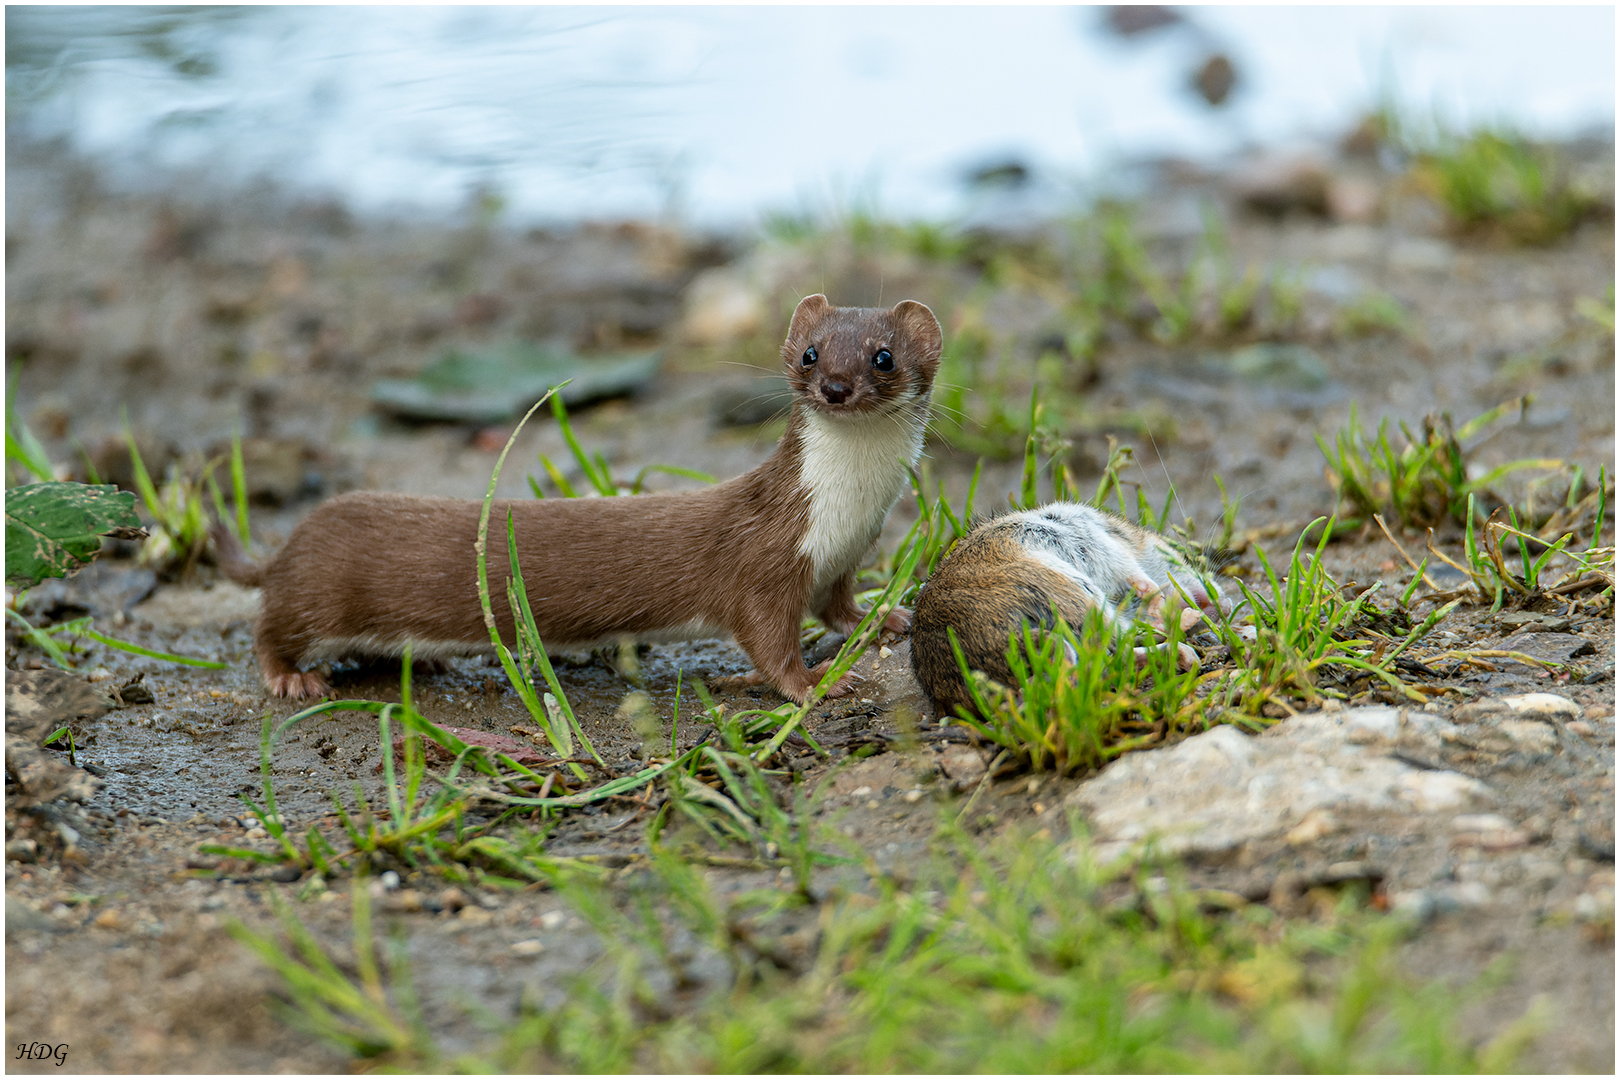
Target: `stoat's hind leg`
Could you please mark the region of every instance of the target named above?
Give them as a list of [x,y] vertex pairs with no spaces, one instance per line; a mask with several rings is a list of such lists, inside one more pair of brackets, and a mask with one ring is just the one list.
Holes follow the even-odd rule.
[[294,699],[319,698],[331,693],[330,685],[319,673],[312,671],[299,671],[293,663],[272,653],[260,652],[259,657],[261,675],[266,686],[274,696]]

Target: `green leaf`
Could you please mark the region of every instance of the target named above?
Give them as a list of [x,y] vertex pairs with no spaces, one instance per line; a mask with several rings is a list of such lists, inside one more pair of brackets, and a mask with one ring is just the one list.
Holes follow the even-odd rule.
[[54,481],[9,489],[5,497],[6,547],[6,582],[14,587],[29,587],[48,577],[65,577],[88,564],[100,550],[102,537],[136,538],[145,535],[134,512],[134,495],[110,485],[91,485]]

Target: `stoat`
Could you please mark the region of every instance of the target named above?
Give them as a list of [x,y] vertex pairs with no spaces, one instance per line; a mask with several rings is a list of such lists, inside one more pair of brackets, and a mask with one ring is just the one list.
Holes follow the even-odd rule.
[[[579,648],[628,636],[655,641],[731,634],[755,665],[749,681],[768,682],[794,701],[804,702],[827,667],[807,668],[800,653],[800,621],[809,613],[838,631],[851,632],[865,613],[854,602],[854,578],[919,459],[943,337],[936,316],[922,303],[903,301],[890,308],[838,308],[816,294],[798,303],[780,355],[795,396],[787,428],[771,457],[750,472],[712,487],[683,493],[496,503],[490,518],[488,572],[495,617],[504,640],[513,641],[513,617],[506,600],[505,520],[513,514],[520,565],[538,631],[548,648]],[[231,580],[263,589],[254,645],[263,679],[273,694],[295,698],[325,695],[330,686],[312,666],[340,658],[399,656],[408,643],[415,657],[429,659],[491,650],[478,596],[474,546],[481,506],[479,502],[359,491],[326,501],[297,527],[281,551],[261,566],[246,559],[229,530],[217,525],[213,534],[221,567]],[[909,611],[890,612],[885,627],[900,633],[910,625]],[[832,693],[848,693],[847,678]]]

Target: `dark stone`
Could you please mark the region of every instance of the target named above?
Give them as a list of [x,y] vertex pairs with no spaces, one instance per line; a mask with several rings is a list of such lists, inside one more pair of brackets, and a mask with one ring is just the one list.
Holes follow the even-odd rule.
[[1193,76],[1193,86],[1211,107],[1218,107],[1224,104],[1237,82],[1237,72],[1231,60],[1223,54],[1214,54],[1207,58]]
[[1183,17],[1172,7],[1161,5],[1114,5],[1106,8],[1105,22],[1108,28],[1120,37],[1129,38],[1154,30],[1180,23]]
[[125,705],[142,704],[152,704],[155,700],[150,688],[144,684],[144,672],[135,676],[119,689],[118,696]]
[[1030,170],[1023,162],[1016,160],[1009,160],[985,164],[969,171],[967,179],[970,187],[977,188],[997,187],[1014,188],[1026,185],[1030,179]]

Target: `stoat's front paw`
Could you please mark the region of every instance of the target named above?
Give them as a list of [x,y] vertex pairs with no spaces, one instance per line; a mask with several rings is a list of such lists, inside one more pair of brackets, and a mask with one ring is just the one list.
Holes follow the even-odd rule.
[[[825,700],[849,695],[856,689],[857,685],[865,681],[864,677],[854,672],[848,672],[837,680],[823,696]],[[833,661],[829,659],[809,670],[810,684],[802,696],[788,695],[801,705],[806,701],[830,668]]]

